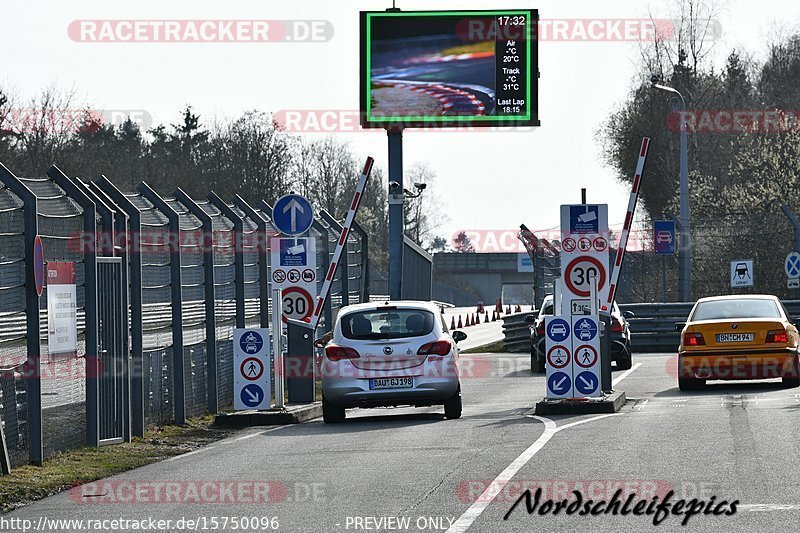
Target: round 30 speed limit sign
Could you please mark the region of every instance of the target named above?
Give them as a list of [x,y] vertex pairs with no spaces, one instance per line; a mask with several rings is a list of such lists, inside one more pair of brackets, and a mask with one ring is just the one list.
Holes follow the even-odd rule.
[[286,323],[288,318],[303,321],[309,321],[313,310],[313,300],[309,292],[302,288],[294,286],[284,290],[282,294],[283,320]]
[[590,294],[591,279],[596,276],[597,282],[598,292],[602,290],[606,283],[607,274],[605,268],[599,260],[591,256],[579,256],[571,261],[567,266],[565,278],[565,283],[571,292],[576,295],[587,298]]

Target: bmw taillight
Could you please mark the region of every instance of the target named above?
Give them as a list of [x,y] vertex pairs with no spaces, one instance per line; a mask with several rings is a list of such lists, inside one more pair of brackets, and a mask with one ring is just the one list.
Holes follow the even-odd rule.
[[706,344],[703,335],[700,333],[685,333],[683,337],[683,342],[684,346],[700,346]]
[[446,355],[450,353],[451,349],[451,343],[447,340],[440,340],[429,343],[427,343],[420,347],[417,353],[419,355]]
[[782,330],[771,330],[767,332],[766,339],[766,343],[788,343],[788,336],[786,330],[780,329]]
[[545,334],[545,326],[543,321],[537,328],[537,335],[542,336],[546,335]]
[[610,329],[611,333],[622,333],[623,331],[623,327],[621,321],[617,320],[616,318],[612,318]]
[[333,362],[348,359],[355,359],[360,358],[360,354],[355,349],[331,344],[325,347],[325,351],[327,358]]

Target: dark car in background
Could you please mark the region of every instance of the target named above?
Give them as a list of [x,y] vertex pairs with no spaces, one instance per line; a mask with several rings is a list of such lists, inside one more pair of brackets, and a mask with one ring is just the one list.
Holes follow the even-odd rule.
[[[612,306],[610,335],[611,351],[611,357],[618,370],[630,369],[632,364],[630,327],[627,318],[633,317],[633,313],[629,311],[622,313],[615,301]],[[531,361],[531,371],[540,373],[545,371],[545,316],[552,316],[554,312],[553,295],[548,295],[544,299],[538,314],[527,315],[525,319],[530,325]]]

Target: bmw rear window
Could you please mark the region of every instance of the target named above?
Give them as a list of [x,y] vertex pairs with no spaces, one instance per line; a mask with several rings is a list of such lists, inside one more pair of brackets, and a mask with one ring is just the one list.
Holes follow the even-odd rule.
[[691,321],[712,320],[724,320],[754,318],[765,318],[769,319],[782,318],[781,312],[774,301],[766,299],[743,298],[739,299],[712,300],[698,303],[690,319]]
[[341,319],[341,329],[345,338],[356,340],[383,339],[397,339],[429,335],[432,332],[435,318],[432,312],[421,309],[406,309],[388,308],[356,312],[348,314]]

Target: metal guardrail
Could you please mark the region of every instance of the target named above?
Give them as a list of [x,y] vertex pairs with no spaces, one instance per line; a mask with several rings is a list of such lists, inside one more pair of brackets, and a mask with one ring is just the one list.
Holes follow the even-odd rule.
[[504,350],[508,352],[517,353],[526,352],[530,351],[530,328],[527,322],[525,322],[525,316],[531,314],[535,314],[539,311],[529,311],[531,310],[502,316],[503,323],[504,343]]

